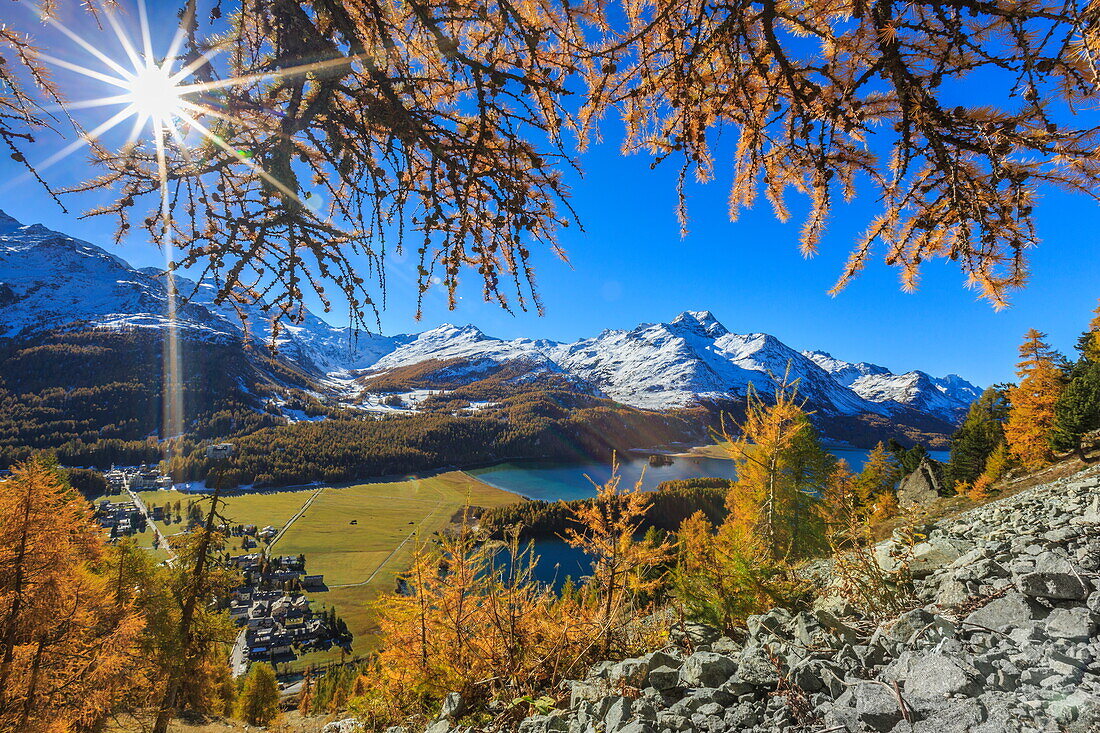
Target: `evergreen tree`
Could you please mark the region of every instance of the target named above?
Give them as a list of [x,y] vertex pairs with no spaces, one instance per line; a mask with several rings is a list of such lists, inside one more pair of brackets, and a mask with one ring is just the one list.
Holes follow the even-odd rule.
[[1061,357],[1044,342],[1045,334],[1031,328],[1027,333],[1020,349],[1021,360],[1018,364],[1017,374],[1020,378],[1019,384],[1009,390],[1010,410],[1004,430],[1010,454],[1028,470],[1036,470],[1049,464],[1052,458],[1050,442],[1055,422],[1055,407],[1064,385],[1063,373],[1060,367]]
[[1087,331],[1080,337],[1077,347],[1080,355],[1076,364],[1070,369],[1067,383],[1055,406],[1055,422],[1051,437],[1051,447],[1057,451],[1079,450],[1081,436],[1090,431],[1100,429],[1100,306],[1097,306]]
[[266,725],[275,719],[278,714],[279,692],[275,673],[272,667],[263,663],[256,663],[251,666],[237,704],[237,714],[239,718],[252,725]]
[[1002,388],[994,386],[985,389],[979,399],[972,403],[962,424],[952,438],[947,473],[949,482],[961,484],[973,482],[983,471],[987,460],[997,445],[1004,442],[1004,423],[1008,415],[1008,404]]

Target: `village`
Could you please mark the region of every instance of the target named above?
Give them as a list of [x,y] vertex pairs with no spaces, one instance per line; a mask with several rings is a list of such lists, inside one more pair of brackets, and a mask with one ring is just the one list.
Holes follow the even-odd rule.
[[[241,584],[231,590],[221,607],[240,629],[232,654],[231,662],[235,676],[244,674],[251,663],[285,664],[308,652],[331,649],[334,645],[349,649],[352,637],[346,625],[331,608],[315,611],[306,592],[327,590],[323,574],[307,574],[305,555],[269,556],[267,548],[279,533],[276,527],[223,522],[216,528],[227,537],[237,538],[242,549],[255,551],[229,557],[225,562],[240,574]],[[176,522],[185,525],[181,532],[192,531],[202,523],[203,513],[197,500],[181,506],[179,500],[162,505],[140,498],[136,492],[172,489],[171,479],[157,468],[143,465],[135,467],[115,467],[104,473],[108,495],[95,503],[95,518],[113,542],[152,529],[156,532],[153,547],[169,547],[170,543],[156,524]],[[119,501],[109,498],[120,494],[127,499]]]

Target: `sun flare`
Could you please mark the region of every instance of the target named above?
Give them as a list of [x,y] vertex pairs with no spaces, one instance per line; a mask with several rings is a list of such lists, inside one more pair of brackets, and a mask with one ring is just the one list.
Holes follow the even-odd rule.
[[132,76],[126,79],[126,92],[123,98],[133,113],[150,118],[156,125],[162,125],[180,116],[183,112],[184,107],[183,90],[167,67],[150,63],[136,71]]

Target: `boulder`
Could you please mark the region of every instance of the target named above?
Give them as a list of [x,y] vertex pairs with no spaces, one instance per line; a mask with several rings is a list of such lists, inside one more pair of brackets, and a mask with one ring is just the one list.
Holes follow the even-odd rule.
[[919,654],[905,652],[883,673],[884,677],[903,683],[906,700],[939,701],[954,695],[972,695],[978,692],[980,675],[977,669],[958,658],[937,652]]
[[463,713],[465,706],[464,700],[460,694],[456,692],[451,692],[446,695],[443,701],[439,716],[440,719],[453,719],[460,716]]
[[683,685],[689,687],[719,687],[733,676],[737,669],[737,662],[731,658],[712,652],[696,652],[685,660],[680,670],[680,679]]
[[967,616],[965,623],[994,630],[1003,633],[1026,624],[1032,620],[1032,609],[1026,598],[1021,593],[1013,591],[1001,597],[976,610]]
[[904,508],[929,505],[939,497],[945,495],[945,484],[943,478],[943,465],[935,460],[925,457],[915,471],[903,478],[899,486],[897,493],[899,504]]
[[763,648],[756,646],[746,647],[738,661],[737,671],[733,678],[736,682],[741,682],[758,687],[768,687],[776,685],[780,679],[775,663]]
[[627,659],[617,663],[607,673],[608,680],[614,686],[620,686],[641,687],[645,682],[649,669],[649,660],[644,659]]
[[1063,639],[1075,641],[1087,641],[1093,634],[1095,628],[1089,608],[1082,606],[1071,608],[1056,608],[1049,614],[1044,623],[1044,629],[1047,636],[1053,639]]
[[1024,594],[1033,597],[1061,600],[1085,600],[1089,594],[1089,589],[1085,582],[1075,574],[1061,572],[1041,571],[1020,574],[1016,579],[1016,587]]
[[347,718],[342,720],[329,723],[322,728],[322,733],[360,733],[364,730],[362,724],[354,718]]
[[890,731],[903,717],[896,694],[885,685],[872,682],[859,682],[849,687],[829,708],[825,717],[825,724],[827,729],[856,731],[869,729],[875,731]]
[[940,537],[936,537],[917,544],[913,547],[910,565],[910,570],[915,576],[920,577],[926,575],[932,571],[949,565],[961,557],[962,552],[956,542]]
[[604,717],[604,730],[608,733],[614,733],[620,730],[630,721],[631,715],[631,700],[625,697],[618,697],[611,704]]
[[669,667],[662,666],[650,671],[648,677],[648,685],[660,691],[672,689],[681,686],[680,681],[680,674],[679,670]]

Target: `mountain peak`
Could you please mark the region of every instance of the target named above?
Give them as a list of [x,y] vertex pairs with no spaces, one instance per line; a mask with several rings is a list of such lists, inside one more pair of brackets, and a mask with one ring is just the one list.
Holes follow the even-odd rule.
[[684,311],[673,320],[671,325],[685,326],[698,331],[712,338],[716,338],[730,333],[708,309],[700,311]]
[[17,230],[23,226],[23,224],[0,209],[0,235],[8,234]]

